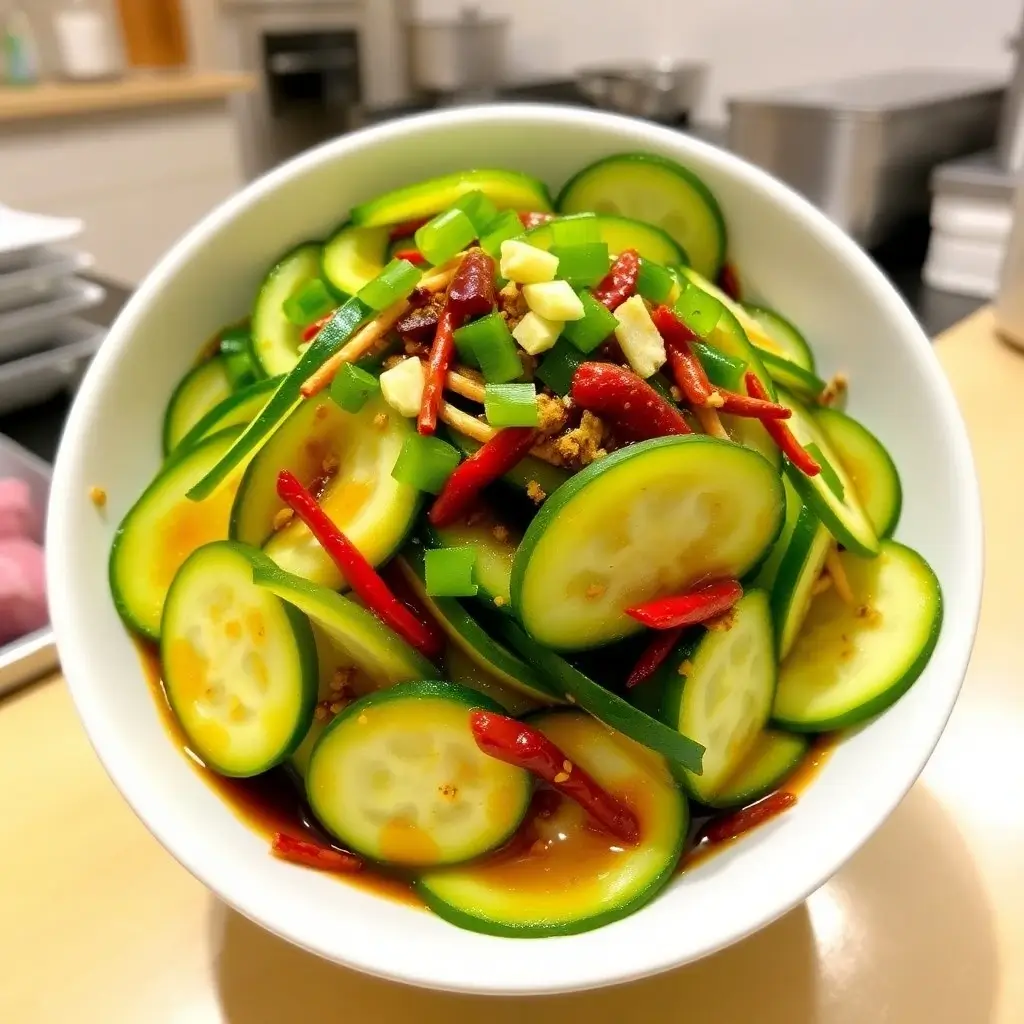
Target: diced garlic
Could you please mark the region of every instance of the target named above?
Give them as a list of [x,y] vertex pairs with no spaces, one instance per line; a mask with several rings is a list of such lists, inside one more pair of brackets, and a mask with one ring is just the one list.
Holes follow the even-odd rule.
[[636,294],[619,306],[613,313],[619,323],[614,333],[622,351],[630,365],[638,375],[644,378],[650,377],[665,364],[667,357],[664,341],[652,320],[642,297]]
[[529,308],[546,319],[560,321],[573,321],[581,319],[585,316],[585,309],[579,297],[568,282],[560,280],[523,285],[522,292]]
[[420,410],[425,382],[423,365],[419,358],[411,357],[400,362],[391,368],[381,373],[379,380],[382,396],[389,405],[402,415],[408,417],[416,417]]
[[509,239],[501,243],[500,273],[503,277],[520,284],[529,284],[547,282],[554,279],[559,262],[557,257],[539,248],[514,239]]
[[563,322],[549,320],[530,310],[512,332],[514,338],[526,352],[532,355],[537,355],[550,349],[554,346],[564,326]]

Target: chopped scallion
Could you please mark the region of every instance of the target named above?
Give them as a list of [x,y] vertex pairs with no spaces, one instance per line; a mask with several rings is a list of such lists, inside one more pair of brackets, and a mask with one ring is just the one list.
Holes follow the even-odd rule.
[[689,328],[700,338],[706,339],[717,325],[722,314],[723,307],[720,301],[697,286],[689,282],[675,305],[675,311]]
[[487,384],[485,390],[485,412],[488,423],[495,427],[527,427],[536,426],[538,422],[538,412],[535,387],[532,383],[508,383],[504,384]]
[[453,205],[453,208],[459,209],[466,213],[475,228],[478,238],[482,235],[498,217],[499,213],[498,209],[492,201],[482,192],[477,189],[463,194]]
[[461,455],[453,446],[436,437],[412,434],[405,441],[392,471],[392,477],[399,482],[428,493],[436,494],[440,492],[448,478],[461,461]]
[[563,396],[570,392],[572,380],[577,368],[586,360],[578,349],[563,337],[559,339],[551,350],[545,354],[536,371],[536,377],[556,394]]
[[577,245],[553,246],[550,251],[559,258],[558,277],[568,282],[575,288],[593,285],[600,281],[608,272],[610,264],[608,245],[602,241]]
[[514,210],[507,210],[500,213],[479,238],[481,248],[496,260],[500,257],[501,243],[507,240],[518,237],[523,234],[523,227],[518,215]]
[[377,276],[366,284],[358,293],[358,297],[373,310],[380,311],[411,294],[421,278],[421,271],[411,263],[403,259],[392,259]]
[[667,301],[676,283],[674,278],[668,269],[648,259],[641,258],[636,287],[638,292],[650,302],[656,305]]
[[504,318],[496,311],[454,331],[455,344],[462,360],[480,368],[488,384],[504,384],[521,376],[523,371],[516,344]]
[[418,229],[415,234],[416,245],[427,261],[435,265],[443,263],[471,244],[477,236],[477,231],[469,217],[465,212],[457,208],[453,208],[439,214]]
[[600,242],[600,232],[596,214],[589,213],[561,217],[549,222],[548,226],[553,245],[560,246],[576,246]]
[[429,549],[424,553],[425,575],[425,584],[427,595],[435,597],[468,597],[477,595],[478,587],[473,580],[477,552],[475,548],[469,546]]
[[581,352],[588,354],[598,347],[603,341],[613,334],[618,322],[613,314],[588,291],[580,291],[580,296],[585,312],[584,319],[567,322],[563,330],[563,335]]
[[306,283],[291,296],[283,302],[282,309],[287,319],[296,326],[305,327],[322,317],[336,307],[337,301],[320,278],[314,278]]
[[379,390],[379,381],[374,375],[351,363],[345,363],[339,369],[331,385],[330,392],[331,397],[343,410],[355,414],[361,410],[370,396]]

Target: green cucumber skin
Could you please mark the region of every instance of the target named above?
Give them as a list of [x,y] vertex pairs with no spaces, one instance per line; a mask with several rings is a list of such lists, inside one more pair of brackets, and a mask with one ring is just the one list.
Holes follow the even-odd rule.
[[790,337],[790,343],[795,350],[799,351],[801,358],[791,360],[803,369],[812,374],[816,374],[816,365],[813,350],[801,332],[788,320],[776,311],[770,308],[754,304],[744,303],[744,307],[749,314],[761,324],[767,334],[771,335],[771,327],[774,326]]
[[[161,443],[163,456],[168,457],[180,446],[182,440],[190,434],[194,426],[175,440],[176,427],[175,418],[179,411],[178,407],[182,401],[187,399],[189,390],[201,375],[218,372],[218,367],[223,374],[227,389],[227,396],[230,396],[230,385],[222,356],[214,356],[191,368],[177,384],[167,404],[161,430]],[[205,418],[212,410],[208,409],[201,418]]]
[[205,447],[223,443],[240,434],[240,428],[228,428],[208,437],[188,451],[164,465],[125,515],[115,532],[108,562],[108,581],[115,608],[125,625],[140,636],[153,641],[159,641],[159,631],[152,630],[140,623],[124,599],[119,579],[118,553],[121,541],[130,525],[133,514],[144,505],[147,499],[169,473],[176,471],[187,458],[201,452]]
[[771,776],[765,776],[761,784],[747,789],[726,789],[723,793],[711,800],[704,805],[719,810],[742,807],[756,802],[773,792],[777,791],[800,767],[812,747],[808,734],[786,734],[786,740],[796,741],[792,758],[784,764],[783,768]]
[[826,383],[813,373],[785,359],[766,351],[760,351],[759,356],[767,371],[776,384],[787,389],[807,401],[816,402],[827,387]]
[[172,454],[175,458],[180,453],[184,453],[207,436],[222,430],[246,425],[242,423],[230,423],[225,426],[220,425],[225,416],[249,401],[263,395],[268,399],[284,379],[283,375],[275,378],[264,378],[239,391],[235,392],[212,409],[183,437]]
[[[688,258],[682,246],[665,231],[655,225],[623,216],[606,214],[597,214],[598,229],[618,227],[622,232],[635,231],[638,241],[633,246],[640,256],[662,265],[688,265]],[[526,230],[522,237],[526,242],[548,250],[553,242],[550,221]],[[663,251],[656,251],[656,245],[663,246]],[[649,236],[645,239],[640,240],[643,235]]]
[[934,588],[936,605],[930,630],[925,643],[912,664],[889,688],[868,701],[844,714],[825,719],[804,722],[790,720],[773,714],[772,721],[777,727],[796,733],[812,733],[832,732],[861,724],[888,708],[907,692],[923,671],[930,659],[940,636],[944,614],[944,603],[939,581],[931,567],[921,556],[907,546],[891,540],[886,543],[911,553],[931,580]]
[[[589,465],[571,477],[553,496],[549,496],[527,528],[514,560],[510,587],[512,608],[517,619],[522,622],[521,604],[523,584],[532,550],[540,540],[548,525],[569,501],[596,476],[622,463],[656,448],[684,443],[693,444],[697,443],[731,447],[733,443],[702,435],[693,434],[658,438],[627,446]],[[784,525],[785,517],[785,497],[780,478],[779,487],[781,495],[780,512],[774,532],[760,557],[739,575],[744,576],[757,569],[769,554]],[[753,451],[754,455],[765,457]]]
[[[880,539],[886,539],[892,536],[898,524],[901,515],[903,502],[902,485],[898,470],[892,456],[874,433],[857,420],[845,413],[835,409],[815,410],[814,417],[828,438],[843,464],[843,451],[845,444],[841,431],[856,432],[864,438],[866,446],[872,449],[873,456],[879,460],[881,471],[888,474],[893,497],[891,511],[885,520],[874,525]],[[852,477],[848,466],[844,466]]]
[[523,658],[536,665],[551,681],[552,687],[564,692],[570,703],[576,704],[597,718],[643,745],[696,774],[700,774],[704,746],[662,723],[591,680],[556,653],[536,643],[515,623],[509,620],[496,624],[501,633]]
[[[509,597],[507,593],[488,586],[482,580],[479,574],[479,561],[473,578],[479,588],[476,600],[484,602],[486,606],[495,608],[503,614],[512,614]],[[437,549],[451,546],[443,535],[454,528],[451,527],[440,529],[434,527],[425,519],[422,534],[423,541],[428,548]],[[495,599],[500,596],[503,603],[499,604],[495,603]],[[481,542],[467,541],[471,546]]]
[[[785,554],[780,563],[771,594],[771,609],[776,632],[775,637],[777,648],[785,657],[799,633],[798,628],[788,646],[785,642],[786,624],[793,609],[793,602],[796,597],[800,578],[810,567],[808,561],[819,532],[824,527],[820,519],[809,506],[804,505],[800,512]],[[810,602],[802,613],[805,619]],[[819,564],[817,574],[822,569]]]
[[[627,163],[631,161],[660,167],[671,172],[684,181],[694,191],[710,213],[718,241],[717,250],[710,264],[700,269],[710,278],[716,277],[724,262],[728,243],[728,233],[723,213],[717,200],[705,183],[692,171],[670,159],[647,153],[621,153],[611,155],[595,162],[577,172],[563,187],[556,200],[556,206],[559,211],[572,212],[583,212],[573,210],[565,211],[565,205],[580,182],[595,171],[617,163]],[[691,247],[681,239],[678,244],[692,257]]]
[[237,442],[214,469],[188,492],[187,498],[197,501],[208,497],[240,461],[263,441],[301,399],[301,388],[304,382],[343,346],[373,312],[357,299],[353,298],[344,304],[318,334],[311,345],[273,393],[262,411],[240,436]]
[[[559,926],[543,925],[511,925],[491,921],[465,912],[434,896],[429,887],[418,879],[414,882],[414,890],[430,910],[443,919],[459,927],[474,933],[513,938],[538,938],[576,935],[597,929],[629,916],[651,901],[674,877],[683,853],[690,823],[690,809],[685,793],[677,786],[680,803],[680,827],[674,848],[666,859],[666,865],[663,871],[626,902],[596,915],[586,916]],[[535,712],[523,717],[523,721],[537,728],[551,715],[571,714],[575,711],[569,707]]]
[[482,168],[443,175],[392,190],[353,207],[350,213],[351,222],[356,226],[371,227],[389,225],[431,216],[448,208],[455,199],[449,197],[439,198],[447,191],[454,191],[456,198],[469,191],[480,190],[494,200],[487,187],[493,190],[495,182],[513,186],[512,190],[521,192],[512,208],[528,212],[551,212],[553,207],[548,189],[540,180],[525,174],[501,169]]
[[[313,720],[318,690],[318,664],[315,639],[308,618],[284,600],[278,598],[296,643],[300,658],[300,677],[302,684],[302,697],[295,731],[285,747],[270,761],[254,770],[243,773],[231,773],[207,759],[202,763],[225,777],[242,778],[255,776],[285,762],[301,744]],[[183,563],[168,592],[164,607],[164,614],[172,601],[175,585],[191,561],[208,553],[208,549],[215,547],[230,551],[244,558],[255,568],[264,558],[257,550],[228,540],[206,545],[198,549]],[[168,703],[180,723],[180,717],[173,696],[174,688],[165,684]],[[161,628],[161,661],[163,661],[162,645],[166,631]]]

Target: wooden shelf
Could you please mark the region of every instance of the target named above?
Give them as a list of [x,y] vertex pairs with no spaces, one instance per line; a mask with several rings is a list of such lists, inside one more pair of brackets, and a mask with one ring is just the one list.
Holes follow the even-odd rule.
[[255,87],[255,78],[246,74],[217,72],[183,72],[140,75],[116,81],[88,83],[48,83],[27,87],[0,87],[0,124],[52,118],[198,102],[223,100],[233,92],[247,91]]

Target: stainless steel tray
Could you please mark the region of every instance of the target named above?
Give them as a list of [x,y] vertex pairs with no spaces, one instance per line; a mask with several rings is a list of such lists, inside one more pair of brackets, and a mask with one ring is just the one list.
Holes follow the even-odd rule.
[[[51,630],[43,629],[0,648],[0,696],[55,669],[58,663],[56,649]],[[35,540],[42,540],[51,473],[49,465],[0,434],[0,476],[15,476],[25,480],[31,489],[37,521],[34,525]]]
[[0,359],[8,359],[44,347],[48,337],[57,331],[66,319],[102,303],[106,293],[104,288],[91,282],[71,277],[60,284],[53,296],[40,303],[20,307],[0,313]]
[[30,252],[26,258],[27,264],[19,270],[5,272],[0,267],[0,314],[22,306],[42,303],[54,297],[64,279],[88,269],[93,265],[93,259],[89,254],[69,249],[41,247]]

